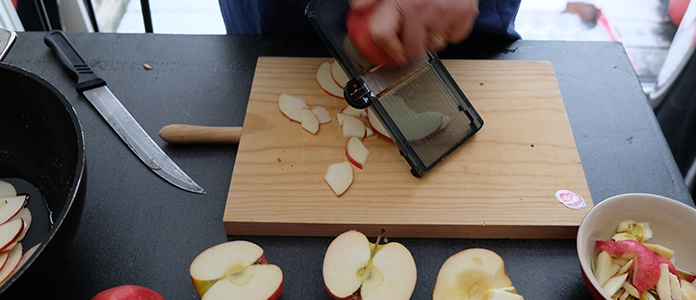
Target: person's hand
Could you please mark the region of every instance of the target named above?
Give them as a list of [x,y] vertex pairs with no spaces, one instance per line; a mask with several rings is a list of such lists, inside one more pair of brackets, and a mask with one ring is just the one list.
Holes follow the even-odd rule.
[[448,43],[459,43],[470,34],[475,20],[478,15],[478,0],[351,0],[351,9],[358,11],[366,11],[376,4],[375,10],[369,25],[369,30],[374,41],[388,53],[398,64],[405,64],[409,58],[421,55],[429,50],[436,51],[444,49]]

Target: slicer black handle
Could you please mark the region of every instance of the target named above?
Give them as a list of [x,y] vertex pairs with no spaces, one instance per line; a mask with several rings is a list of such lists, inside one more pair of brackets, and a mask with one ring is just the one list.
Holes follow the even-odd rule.
[[86,62],[61,30],[52,30],[47,33],[44,38],[44,41],[49,48],[51,48],[58,57],[63,65],[69,70],[71,75],[77,80],[76,89],[79,92],[101,86],[106,85],[106,82],[95,74]]

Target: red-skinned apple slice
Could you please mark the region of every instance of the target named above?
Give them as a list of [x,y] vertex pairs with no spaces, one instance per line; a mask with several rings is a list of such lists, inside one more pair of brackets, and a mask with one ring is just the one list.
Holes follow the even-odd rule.
[[25,223],[24,227],[21,234],[18,238],[17,240],[19,241],[23,239],[27,232],[30,227],[32,221],[32,217],[31,213],[29,209],[25,207],[21,211],[19,215],[14,218],[21,218]]
[[337,119],[338,121],[340,126],[343,126],[344,122],[346,118],[350,117],[350,116],[345,114],[339,113],[337,113]]
[[27,197],[23,195],[18,196],[3,198],[8,202],[4,206],[0,207],[0,225],[5,223],[9,221],[18,215],[25,206]]
[[340,65],[337,61],[334,61],[331,65],[331,73],[332,77],[336,84],[338,84],[342,89],[346,86],[345,85],[350,79],[345,73]]
[[301,124],[304,129],[313,134],[315,134],[318,132],[320,123],[318,119],[312,111],[307,108],[303,108],[301,111]]
[[165,300],[164,297],[155,291],[145,287],[133,285],[122,285],[116,287],[110,288],[101,292],[94,296],[91,300],[159,300]]
[[6,263],[9,257],[9,251],[5,251],[0,253],[0,270],[2,270],[2,269]]
[[8,260],[0,271],[0,285],[4,284],[14,273],[22,258],[22,253],[23,249],[21,242],[11,250],[9,252]]
[[360,169],[363,169],[363,166],[367,159],[369,155],[369,151],[363,144],[360,139],[355,137],[351,137],[346,144],[346,148],[345,152],[348,159],[351,163]]
[[628,253],[635,254],[634,262],[635,268],[633,275],[632,285],[642,294],[656,285],[660,277],[660,264],[664,263],[668,265],[671,273],[678,275],[675,267],[663,256],[651,251],[640,242],[633,240],[620,240],[618,241],[596,241],[596,245],[598,249],[605,251],[615,256],[621,256]]
[[333,96],[339,98],[344,98],[343,93],[343,88],[338,85],[334,80],[331,73],[331,62],[325,62],[320,65],[317,71],[316,76],[316,80],[319,85],[324,91]]
[[411,254],[402,244],[393,242],[379,245],[379,237],[376,244],[370,243],[363,233],[351,230],[343,233],[334,239],[326,251],[323,264],[323,272],[324,282],[327,290],[334,299],[391,300],[409,299],[415,287],[417,275],[415,263]]
[[365,111],[365,109],[358,109],[351,106],[347,106],[341,110],[340,113],[355,117],[359,117],[362,116]]
[[195,258],[190,267],[190,273],[194,286],[201,297],[206,300],[229,299],[238,299],[257,300],[276,299],[280,296],[283,285],[283,277],[281,269],[277,266],[269,264],[261,247],[251,242],[238,240],[224,243],[214,246],[204,251]]
[[432,300],[465,299],[525,299],[517,294],[509,278],[505,272],[504,263],[501,257],[494,252],[486,249],[476,248],[472,248],[460,252],[448,258],[440,269],[432,296]]
[[0,198],[11,197],[17,196],[16,191],[16,190],[13,185],[5,181],[0,180]]
[[284,93],[280,93],[278,99],[278,104],[279,108],[283,114],[292,120],[297,122],[301,122],[301,110],[308,107],[305,101],[296,97]]
[[315,115],[319,121],[320,124],[324,124],[330,122],[331,118],[330,114],[326,108],[321,106],[318,106],[311,110]]
[[389,133],[381,122],[376,114],[372,109],[368,108],[367,111],[367,118],[370,125],[377,133],[383,137],[388,139],[388,140],[392,141],[392,139]]
[[22,233],[25,223],[21,218],[17,218],[2,225],[0,225],[0,252],[5,250],[18,240]]
[[353,171],[350,163],[346,161],[342,163],[333,164],[328,167],[324,177],[325,180],[337,196],[341,196],[349,188],[353,181]]
[[356,137],[361,139],[364,137],[366,132],[365,128],[365,124],[357,118],[351,116],[347,116],[343,122],[343,128],[342,132],[344,137]]

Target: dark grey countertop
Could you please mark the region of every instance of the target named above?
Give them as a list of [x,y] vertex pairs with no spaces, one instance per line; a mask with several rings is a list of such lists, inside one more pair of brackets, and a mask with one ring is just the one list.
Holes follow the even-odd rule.
[[[83,216],[70,255],[65,261],[60,273],[49,285],[44,298],[63,299],[88,299],[104,289],[123,284],[141,285],[156,290],[169,300],[198,298],[188,273],[189,264],[200,252],[215,244],[235,239],[247,239],[264,247],[269,261],[283,268],[285,283],[281,299],[330,299],[322,282],[321,267],[324,253],[332,238],[298,237],[255,237],[225,236],[222,217],[236,155],[237,145],[169,145],[158,137],[158,131],[165,125],[176,123],[219,126],[242,126],[257,56],[330,56],[318,39],[289,37],[208,36],[98,33],[68,35],[84,57],[141,125],[183,170],[205,189],[207,194],[199,195],[183,191],[163,181],[140,162],[85,99],[75,91],[74,85],[43,41],[43,32],[22,32],[4,62],[34,72],[56,86],[73,103],[84,132],[87,161],[87,189]],[[449,48],[441,54],[442,58],[525,60],[552,61],[594,203],[621,193],[637,192],[663,195],[694,206],[622,45],[614,42],[471,41]],[[527,299],[592,299],[583,282],[573,240],[412,239],[398,238],[412,252],[418,268],[418,282],[412,299],[429,299],[440,267],[449,256],[466,248],[479,247],[491,249],[504,257],[507,272],[518,291]],[[144,70],[143,63],[152,66],[152,70]]]

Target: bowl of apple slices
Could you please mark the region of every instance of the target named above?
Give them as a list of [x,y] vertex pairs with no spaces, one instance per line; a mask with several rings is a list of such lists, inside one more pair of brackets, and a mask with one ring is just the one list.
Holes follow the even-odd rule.
[[576,242],[577,251],[584,280],[593,297],[598,300],[671,300],[675,299],[688,300],[696,300],[696,289],[694,283],[696,276],[696,209],[680,202],[661,196],[649,194],[634,193],[614,196],[599,203],[586,215],[579,227]]

